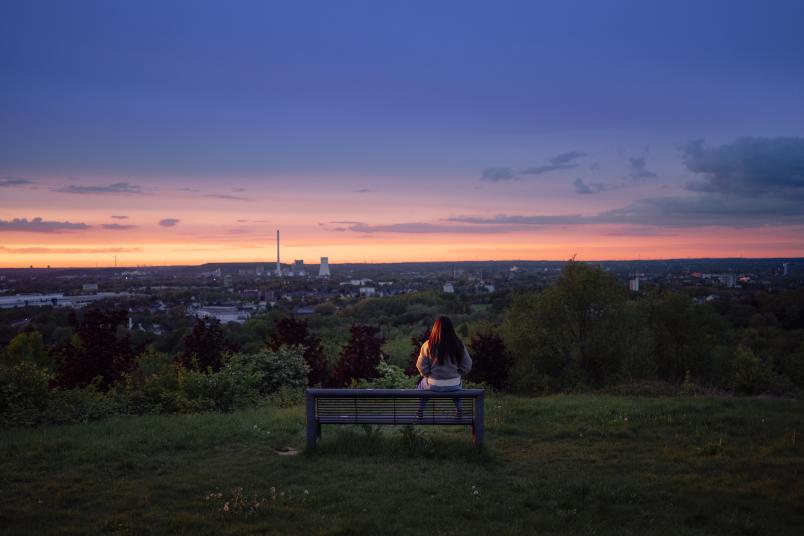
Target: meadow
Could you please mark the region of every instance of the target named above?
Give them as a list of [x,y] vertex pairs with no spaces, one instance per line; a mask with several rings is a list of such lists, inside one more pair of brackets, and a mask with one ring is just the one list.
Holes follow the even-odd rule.
[[4,534],[555,534],[796,534],[804,524],[801,483],[804,455],[799,436],[804,418],[804,402],[789,399],[712,397],[624,397],[601,395],[556,395],[536,398],[496,395],[487,399],[487,441],[482,451],[471,447],[469,431],[461,428],[324,427],[322,440],[315,452],[303,452],[304,416],[303,405],[282,403],[234,412],[110,418],[99,422],[4,431],[0,444],[0,521]]

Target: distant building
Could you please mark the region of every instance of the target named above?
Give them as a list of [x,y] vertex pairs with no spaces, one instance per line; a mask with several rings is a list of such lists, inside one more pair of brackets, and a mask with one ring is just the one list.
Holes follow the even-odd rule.
[[359,294],[362,296],[368,297],[376,295],[376,291],[375,287],[360,287],[359,290]]
[[453,284],[448,282],[444,284],[442,288],[444,293],[453,293],[455,292]]
[[639,292],[640,286],[640,281],[639,277],[636,277],[636,278],[629,280],[629,290],[633,292]]
[[224,287],[232,287],[232,276],[230,275],[226,275],[224,276],[223,277],[223,283]]
[[303,260],[294,260],[294,263],[292,267],[292,275],[297,277],[307,275],[304,268],[304,264]]
[[208,306],[197,309],[195,315],[199,318],[211,317],[216,319],[223,323],[234,322],[242,324],[251,317],[248,311],[241,310],[236,307],[228,306]]
[[720,282],[720,283],[728,288],[736,288],[737,278],[735,274],[719,274],[714,277]]
[[330,270],[328,261],[328,257],[321,257],[320,262],[319,273],[319,277],[330,277]]
[[97,291],[99,287],[97,283],[87,283],[82,285],[82,290],[86,292],[93,291]]
[[782,266],[783,272],[783,276],[788,277],[786,276],[792,275],[792,263],[783,263]]

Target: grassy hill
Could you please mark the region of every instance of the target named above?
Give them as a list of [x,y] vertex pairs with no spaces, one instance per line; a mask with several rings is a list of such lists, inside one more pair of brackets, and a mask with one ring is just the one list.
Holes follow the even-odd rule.
[[0,524],[3,534],[513,534],[796,534],[804,524],[801,486],[804,455],[800,437],[804,415],[803,401],[775,399],[700,398],[633,398],[585,395],[537,397],[492,396],[487,402],[487,445],[481,453],[471,447],[468,429],[348,428],[326,427],[318,451],[284,456],[284,447],[303,448],[304,408],[268,406],[234,413],[116,418],[90,424],[7,431],[0,434]]

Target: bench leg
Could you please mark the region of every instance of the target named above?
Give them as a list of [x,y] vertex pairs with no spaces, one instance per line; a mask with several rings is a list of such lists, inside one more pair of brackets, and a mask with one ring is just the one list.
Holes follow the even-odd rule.
[[472,432],[473,444],[478,447],[482,446],[484,438],[484,393],[481,393],[479,397],[475,401],[475,406],[474,419],[472,425]]
[[306,399],[306,445],[308,450],[313,450],[316,446],[316,441],[319,434],[320,436],[320,425],[315,418],[315,401],[312,395],[308,391]]

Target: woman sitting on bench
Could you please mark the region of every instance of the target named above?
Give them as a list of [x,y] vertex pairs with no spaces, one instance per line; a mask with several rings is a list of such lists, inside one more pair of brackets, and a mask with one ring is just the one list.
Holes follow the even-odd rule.
[[[470,371],[472,366],[472,360],[465,346],[455,332],[452,322],[447,316],[439,316],[431,329],[429,339],[422,344],[416,366],[422,377],[418,384],[418,389],[436,391],[454,391],[462,389],[462,377]],[[423,397],[419,403],[417,417],[422,419],[426,401]],[[460,400],[454,399],[457,415],[461,417]]]

